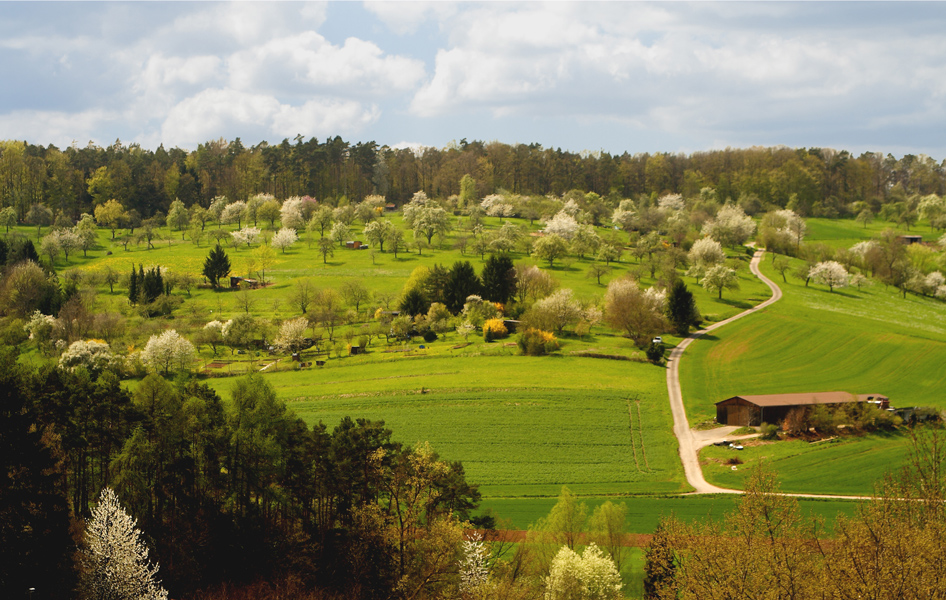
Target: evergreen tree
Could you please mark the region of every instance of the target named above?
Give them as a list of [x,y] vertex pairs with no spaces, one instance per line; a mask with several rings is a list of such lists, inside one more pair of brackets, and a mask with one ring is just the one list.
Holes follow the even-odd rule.
[[488,300],[505,304],[514,293],[516,283],[514,266],[511,258],[505,255],[491,256],[485,263],[482,274],[483,297]]
[[139,281],[137,273],[133,266],[132,267],[129,282],[129,290],[128,295],[129,301],[133,304],[137,303],[138,299],[139,291]]
[[682,280],[677,279],[671,288],[667,301],[667,312],[668,318],[675,332],[681,336],[686,336],[691,325],[697,326],[701,319],[693,295]]
[[676,570],[671,530],[673,519],[668,520],[661,518],[645,551],[645,559],[644,598],[651,599],[670,597],[676,597],[674,581]]
[[5,351],[0,356],[0,598],[23,598],[26,590],[36,588],[37,598],[69,598],[74,579],[71,557],[74,547],[69,531],[69,509],[67,501],[59,486],[63,478],[61,459],[51,445],[56,444],[46,427],[40,423],[26,383],[28,375],[18,364],[15,352]]
[[154,301],[165,292],[165,288],[163,278],[160,271],[160,267],[154,267],[142,277],[139,295],[139,299],[142,304],[149,304]]
[[453,314],[457,314],[462,310],[468,296],[480,294],[482,289],[482,285],[470,261],[457,261],[450,270],[445,294],[444,303]]
[[209,253],[205,260],[203,270],[203,274],[210,282],[213,287],[217,289],[219,280],[225,278],[229,275],[231,267],[230,261],[226,253],[219,244]]

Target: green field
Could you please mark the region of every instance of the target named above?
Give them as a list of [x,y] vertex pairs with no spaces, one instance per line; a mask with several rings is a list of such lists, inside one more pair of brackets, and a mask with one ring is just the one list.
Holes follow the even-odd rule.
[[[627,515],[628,533],[639,534],[649,534],[653,532],[661,516],[673,516],[682,522],[693,522],[705,520],[720,520],[736,508],[739,495],[714,495],[643,496],[630,498],[598,497],[581,498],[588,504],[589,513],[600,504],[606,501],[625,503],[628,509]],[[540,518],[546,516],[556,502],[555,498],[537,499],[509,498],[490,498],[483,501],[482,510],[491,509],[497,514],[509,520],[512,529],[526,529]],[[816,499],[798,499],[803,512],[821,518],[829,528],[838,514],[852,516],[860,502],[850,500]]]
[[[874,490],[874,486],[890,471],[905,463],[910,454],[909,439],[906,435],[891,433],[844,438],[812,444],[801,440],[783,441],[746,446],[742,451],[710,446],[702,450],[700,456],[705,478],[713,484],[729,488],[742,488],[763,461],[767,468],[777,472],[783,489],[796,493],[858,495],[870,495]],[[736,457],[745,462],[734,469],[724,461]]]
[[[860,290],[849,288],[833,291],[789,277],[787,283],[771,269],[771,261],[763,260],[763,271],[782,288],[785,297],[778,303],[693,343],[681,365],[681,384],[690,422],[698,422],[715,417],[714,402],[736,395],[823,391],[888,394],[893,406],[904,407],[922,405],[946,408],[943,392],[946,379],[946,306],[941,301],[912,295],[902,298],[897,291],[879,284]],[[778,450],[777,467],[786,491],[815,493],[868,494],[887,468],[897,468],[904,456],[902,436],[867,438],[800,451]],[[721,473],[709,468],[706,476],[719,485],[742,486],[744,471]]]
[[[409,444],[428,441],[443,458],[462,461],[469,480],[480,484],[485,497],[555,497],[565,484],[578,494],[634,494],[678,492],[686,488],[671,427],[671,419],[664,395],[664,370],[648,364],[574,357],[469,356],[422,358],[331,367],[302,373],[281,372],[267,378],[298,416],[310,423],[323,422],[331,428],[345,415],[385,421],[399,441]],[[232,381],[215,378],[209,382],[226,396]]]

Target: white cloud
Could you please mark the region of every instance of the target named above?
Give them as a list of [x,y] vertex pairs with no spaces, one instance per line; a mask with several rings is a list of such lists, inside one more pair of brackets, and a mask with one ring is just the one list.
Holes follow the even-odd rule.
[[0,115],[0,128],[5,139],[22,139],[39,145],[54,144],[61,148],[67,147],[74,142],[83,147],[89,140],[97,144],[109,143],[114,140],[100,140],[101,130],[110,124],[123,120],[122,115],[99,109],[77,112],[25,110],[12,112]]
[[247,92],[227,88],[205,90],[180,102],[170,110],[161,128],[161,139],[167,144],[191,147],[204,141],[226,135],[230,132],[247,132],[239,134],[252,139],[253,135],[291,137],[300,133],[306,136],[349,135],[358,133],[364,126],[378,119],[379,111],[376,106],[364,107],[359,102],[330,99],[313,99],[300,106],[285,105],[271,95]]
[[368,94],[377,96],[412,90],[424,76],[423,62],[404,57],[385,56],[382,50],[373,43],[355,38],[348,38],[342,46],[335,46],[313,30],[289,36],[281,36],[234,54],[229,60],[230,84],[237,89],[248,90],[264,88],[292,93],[302,93],[317,90],[332,90],[338,94],[348,96]]
[[364,3],[366,9],[374,14],[394,32],[403,35],[414,34],[431,19],[442,20],[452,17],[459,11],[454,3],[435,1],[419,1],[403,2],[377,1]]

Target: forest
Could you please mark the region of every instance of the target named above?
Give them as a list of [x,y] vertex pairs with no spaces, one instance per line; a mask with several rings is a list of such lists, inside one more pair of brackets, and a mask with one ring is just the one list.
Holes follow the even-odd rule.
[[461,195],[460,180],[467,174],[476,182],[472,195],[477,198],[500,192],[522,195],[561,195],[570,190],[588,191],[610,200],[677,193],[690,198],[706,187],[714,188],[720,200],[754,197],[759,204],[790,208],[802,216],[852,216],[850,205],[863,201],[877,214],[882,204],[901,202],[909,196],[946,193],[946,169],[928,156],[906,155],[899,159],[878,153],[853,154],[842,150],[784,147],[713,150],[690,154],[655,153],[611,155],[605,152],[573,152],[539,146],[462,140],[442,148],[393,148],[372,142],[347,142],[339,137],[319,141],[300,137],[272,145],[264,142],[248,148],[238,139],[209,141],[191,152],[179,148],[150,150],[117,141],[106,149],[92,144],[62,149],[9,140],[0,142],[0,197],[22,223],[33,205],[40,204],[75,221],[81,215],[113,198],[142,219],[168,210],[174,200],[207,208],[215,197],[224,196],[233,201],[245,201],[258,192],[278,197],[309,196],[336,205],[343,198],[355,202],[370,194],[382,195],[400,207],[420,189],[435,199]]

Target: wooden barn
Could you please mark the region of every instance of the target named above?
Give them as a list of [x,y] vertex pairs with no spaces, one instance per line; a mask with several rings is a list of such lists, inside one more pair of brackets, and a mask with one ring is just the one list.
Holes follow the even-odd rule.
[[763,422],[775,424],[781,422],[793,408],[817,405],[833,405],[856,402],[875,402],[881,409],[889,408],[889,399],[885,396],[878,394],[855,395],[847,392],[819,392],[817,393],[803,393],[764,395],[745,395],[735,396],[716,403],[717,422],[724,425],[747,426],[760,426]]

